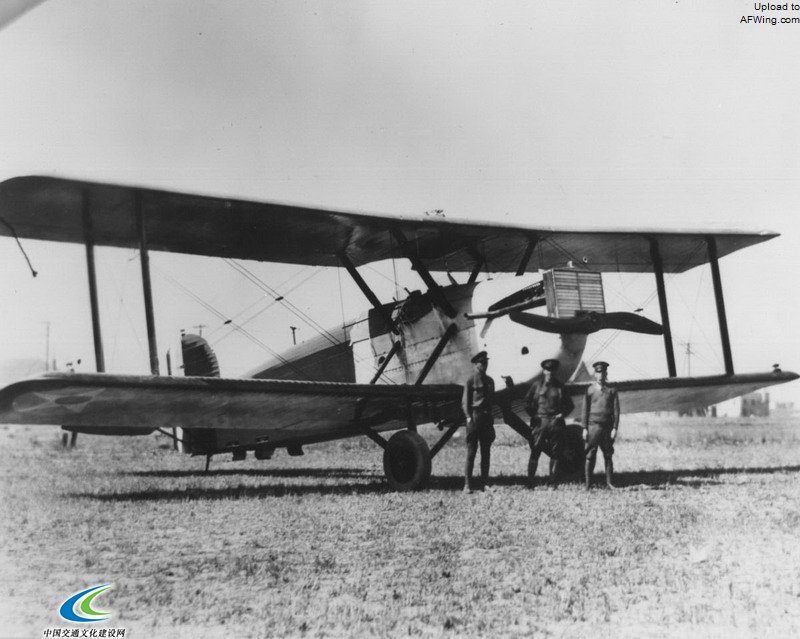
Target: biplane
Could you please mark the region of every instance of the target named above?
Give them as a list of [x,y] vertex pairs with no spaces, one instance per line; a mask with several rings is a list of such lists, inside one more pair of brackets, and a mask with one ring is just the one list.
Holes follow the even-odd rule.
[[[491,373],[498,381],[496,416],[527,439],[530,433],[520,411],[526,390],[538,373],[540,359],[559,359],[558,377],[566,383],[580,365],[588,334],[609,328],[643,334],[641,339],[663,339],[669,377],[617,382],[623,413],[681,409],[713,404],[763,387],[797,379],[797,374],[776,369],[762,373],[734,373],[719,266],[722,256],[775,237],[776,233],[727,231],[579,230],[460,221],[433,216],[399,218],[49,177],[29,176],[10,179],[0,184],[0,235],[85,245],[97,373],[51,373],[17,382],[0,390],[0,423],[57,424],[75,432],[116,435],[174,431],[185,452],[208,456],[227,451],[240,460],[251,450],[262,460],[284,447],[290,455],[301,454],[303,445],[365,435],[382,448],[386,480],[397,490],[422,489],[431,475],[431,461],[465,421],[460,406],[462,382],[471,370],[470,357],[483,349],[491,354]],[[151,250],[270,262],[344,268],[370,303],[367,313],[282,353],[244,378],[222,378],[213,351],[200,336],[184,335],[184,377],[159,375],[148,257]],[[95,245],[139,249],[152,376],[105,374],[94,259]],[[697,377],[677,377],[663,274],[678,273],[710,263],[725,370],[721,375]],[[602,273],[654,273],[660,309],[660,322],[629,312],[605,312]],[[361,275],[359,267],[386,259],[407,259],[425,286],[400,300],[380,300]],[[416,429],[424,423],[438,424],[441,435],[431,448]],[[579,413],[586,383],[567,383]],[[513,274],[517,277],[488,278],[484,272]],[[433,273],[448,274],[449,284],[438,283]]]

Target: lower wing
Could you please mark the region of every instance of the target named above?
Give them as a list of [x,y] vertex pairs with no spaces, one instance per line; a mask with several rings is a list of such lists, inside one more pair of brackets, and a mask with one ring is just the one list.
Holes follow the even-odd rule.
[[[796,373],[776,371],[766,373],[674,378],[659,378],[616,382],[612,384],[619,392],[621,413],[633,413],[663,411],[677,411],[711,405],[752,392],[761,388],[792,381],[800,377]],[[529,387],[526,383],[498,391],[498,407],[496,414],[504,419],[506,423],[519,432],[526,432],[527,424],[519,415],[524,415],[523,399]],[[581,418],[584,394],[590,383],[574,383],[565,385],[576,406],[570,414],[573,419]]]
[[[271,442],[290,440],[319,441],[358,434],[366,427],[382,430],[405,428],[410,420],[416,423],[448,421],[456,423],[463,419],[460,408],[461,387],[457,385],[379,385],[321,382],[183,377],[165,377],[51,373],[38,378],[18,382],[0,390],[0,423],[49,424],[89,428],[98,433],[115,434],[147,433],[157,428],[257,429],[269,432]],[[796,373],[775,371],[769,373],[681,378],[663,378],[615,382],[623,413],[679,410],[711,405],[761,388],[798,379]],[[524,384],[497,391],[497,414],[513,427],[524,427],[524,422],[513,414],[519,411],[528,386]],[[576,404],[571,416],[580,416],[587,383],[566,385]]]
[[[683,410],[703,406],[708,406],[752,392],[765,387],[791,381],[798,378],[797,373],[776,371],[767,373],[649,379],[614,382],[613,386],[618,390],[620,401],[620,409],[622,413],[630,413]],[[588,383],[582,384],[569,384],[568,388],[576,404],[573,416],[581,415],[583,399]]]
[[98,433],[119,434],[147,433],[156,428],[258,429],[269,432],[271,442],[302,439],[321,440],[356,434],[367,427],[386,431],[406,427],[410,417],[417,423],[459,418],[460,387],[456,385],[379,385],[275,380],[186,377],[165,377],[51,373],[37,378],[21,381],[0,390],[0,423],[49,424],[89,428]]

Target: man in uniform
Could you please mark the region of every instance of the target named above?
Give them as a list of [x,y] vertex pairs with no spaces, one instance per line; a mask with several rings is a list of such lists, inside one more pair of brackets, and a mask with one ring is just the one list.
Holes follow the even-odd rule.
[[591,486],[591,481],[596,461],[598,447],[602,450],[604,460],[607,486],[612,489],[614,441],[616,437],[619,421],[620,408],[617,390],[607,384],[607,370],[609,363],[602,361],[593,363],[595,380],[587,389],[584,400],[583,413],[583,438],[585,442],[585,484],[587,491]]
[[495,388],[493,379],[486,374],[488,363],[488,356],[486,351],[481,351],[470,360],[474,365],[474,371],[466,381],[464,385],[462,408],[466,418],[466,428],[467,454],[465,468],[465,479],[464,492],[473,493],[472,475],[475,459],[479,445],[481,452],[481,490],[485,489],[488,480],[490,465],[490,453],[491,445],[495,439],[494,419],[492,412]]
[[551,474],[554,480],[558,477],[558,460],[562,452],[565,427],[564,416],[573,411],[574,405],[563,384],[554,377],[554,373],[558,369],[559,363],[557,359],[547,359],[541,362],[542,377],[534,381],[524,400],[526,410],[531,417],[532,438],[530,443],[531,449],[528,467],[528,475],[529,487],[534,488],[539,455],[545,451],[551,458]]

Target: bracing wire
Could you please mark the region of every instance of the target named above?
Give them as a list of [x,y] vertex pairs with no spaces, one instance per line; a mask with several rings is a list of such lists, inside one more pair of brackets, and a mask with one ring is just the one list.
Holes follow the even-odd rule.
[[230,266],[259,288],[271,295],[297,317],[311,328],[327,339],[332,345],[338,345],[340,342],[336,337],[310,317],[304,312],[273,288],[261,280],[258,276],[251,272],[248,268],[234,260],[226,258],[224,261]]
[[[267,284],[243,265],[234,260],[226,258],[224,261],[251,282],[262,290],[273,296],[276,301],[280,301],[282,305],[328,341],[335,346],[339,345],[343,342],[323,327],[272,287]],[[361,363],[366,362],[366,358],[357,356],[353,350],[353,357],[356,362]]]
[[[266,305],[243,321],[237,323],[237,326],[242,327],[246,325],[272,307],[277,303],[275,299],[271,298],[266,302]],[[264,302],[263,298],[256,301],[229,319],[231,323],[246,312],[258,304]],[[315,271],[286,291],[286,293],[291,292],[318,274],[322,269]],[[232,330],[215,340],[214,344],[220,343],[221,341],[234,333],[235,329]],[[227,325],[228,319],[226,322],[214,329],[210,335],[223,328]]]
[[[369,270],[391,283],[396,284],[396,281],[390,277],[380,271],[369,264],[364,264],[363,267]],[[394,267],[394,262],[393,265]]]
[[116,359],[118,342],[120,330],[120,316],[124,313],[128,323],[135,338],[141,355],[146,358],[148,353],[146,352],[135,323],[132,318],[125,302],[125,292],[129,272],[128,265],[131,262],[128,260],[123,271],[124,275],[121,288],[116,278],[114,268],[108,268],[108,264],[106,261],[106,272],[110,273],[113,284],[119,298],[119,306],[109,366],[113,370]]
[[[675,272],[666,274],[670,283],[695,256],[699,251],[703,249],[703,244],[699,242],[694,249],[688,252],[682,261],[678,266]],[[612,335],[607,338],[595,351],[590,359],[595,359],[619,337],[623,333],[620,331],[615,331]],[[693,310],[678,289],[678,293],[679,297],[692,316],[693,323],[692,326],[696,324],[708,343],[710,343],[706,334],[699,323]],[[645,301],[637,306],[645,306],[650,303],[657,294],[657,289],[647,297]],[[718,364],[722,362],[716,352],[712,351]],[[623,292],[617,294],[624,299],[630,302]],[[673,330],[673,341],[679,336]],[[698,355],[702,361],[709,363],[707,359]],[[699,294],[700,288],[698,284],[698,292],[697,297],[699,300]],[[704,270],[701,274],[701,278],[704,277]]]
[[18,236],[16,231],[12,225],[4,219],[5,218],[0,217],[0,221],[10,230],[17,244],[25,259],[33,277],[35,278],[38,274],[38,273],[34,268],[29,257],[24,249]]
[[[264,298],[260,297],[252,303],[228,319],[234,321],[242,315],[254,307],[264,302]],[[297,272],[294,273],[280,284],[277,286],[282,287],[286,285],[292,280],[309,269],[314,268],[309,265]],[[312,277],[320,272],[322,268],[317,268],[312,274],[308,276],[300,282],[292,287],[289,291],[292,291]],[[225,324],[223,324],[213,329],[209,334],[210,335],[224,328]],[[271,306],[273,304],[269,303],[266,308],[261,311],[262,312]],[[251,318],[246,321],[239,324],[242,325],[253,319]],[[274,299],[269,301],[274,303]]]
[[[682,293],[678,290],[678,297],[690,314],[692,321],[690,328],[689,334],[686,341],[691,342],[692,332],[695,327],[699,330],[706,344],[710,346],[712,342],[702,325],[698,320],[696,314],[697,305],[699,300],[702,282],[704,275],[702,272],[700,283],[699,281],[694,306],[691,306]],[[712,352],[717,364],[723,365],[723,362],[716,350],[712,348]]]
[[[304,377],[310,380],[315,378],[310,375],[295,363],[283,357],[278,353],[257,337],[245,329],[237,325],[232,323],[232,327],[252,342],[259,346],[284,365],[290,366]],[[151,267],[172,284],[181,290],[201,306],[214,315],[223,321],[227,321],[226,317],[205,301],[160,268],[151,264]]]

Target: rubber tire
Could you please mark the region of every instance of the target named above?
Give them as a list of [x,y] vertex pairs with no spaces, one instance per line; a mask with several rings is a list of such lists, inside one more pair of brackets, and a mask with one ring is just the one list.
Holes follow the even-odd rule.
[[564,436],[564,449],[562,453],[560,470],[565,477],[575,476],[583,472],[584,462],[584,443],[582,437],[582,428],[580,424],[574,423],[566,425]]
[[394,490],[403,492],[421,490],[427,483],[431,474],[431,457],[429,448],[426,442],[418,433],[408,430],[403,430],[395,433],[388,441],[384,451],[383,460],[384,469],[388,483]]

